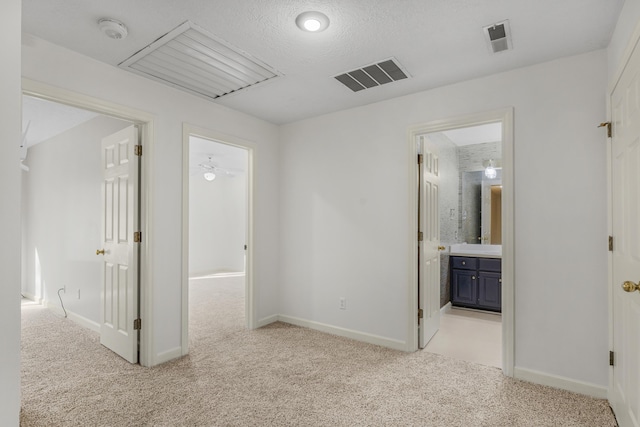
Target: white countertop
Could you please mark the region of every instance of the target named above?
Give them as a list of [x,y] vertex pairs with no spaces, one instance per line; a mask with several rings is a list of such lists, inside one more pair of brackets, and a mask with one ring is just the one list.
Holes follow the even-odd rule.
[[494,258],[502,258],[502,249],[501,245],[491,245],[469,244],[455,244],[450,246],[450,250],[449,254],[453,256],[466,256],[471,257]]

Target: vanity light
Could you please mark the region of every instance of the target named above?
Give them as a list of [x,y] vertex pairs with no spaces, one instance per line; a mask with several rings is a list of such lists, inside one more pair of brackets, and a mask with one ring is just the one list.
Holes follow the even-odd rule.
[[308,11],[300,14],[296,19],[296,24],[301,30],[311,32],[320,32],[325,30],[329,25],[329,18],[321,12],[313,11]]
[[494,160],[489,160],[489,163],[484,172],[486,177],[490,179],[495,179],[497,175],[497,172],[494,166],[493,161]]
[[216,176],[214,173],[210,172],[205,172],[204,175],[205,180],[210,181],[211,181],[215,180]]

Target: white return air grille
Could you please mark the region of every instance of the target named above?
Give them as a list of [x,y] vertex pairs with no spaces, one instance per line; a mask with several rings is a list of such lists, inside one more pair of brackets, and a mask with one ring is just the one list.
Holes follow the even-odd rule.
[[497,53],[512,49],[511,31],[510,30],[509,19],[501,22],[490,25],[483,28],[485,38],[491,53]]
[[374,87],[399,80],[408,78],[408,73],[406,73],[395,59],[393,58],[381,62],[354,70],[335,76],[335,79],[342,83],[354,92]]
[[281,75],[279,72],[209,33],[189,20],[172,31],[166,34],[121,63],[119,67],[206,98],[214,99]]

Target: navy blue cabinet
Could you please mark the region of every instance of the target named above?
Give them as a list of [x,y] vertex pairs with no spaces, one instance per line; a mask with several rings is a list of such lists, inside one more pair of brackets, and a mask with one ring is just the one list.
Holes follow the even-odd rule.
[[501,312],[501,259],[491,258],[478,258],[472,257],[452,256],[450,261],[451,269],[451,301],[453,306],[457,306]]

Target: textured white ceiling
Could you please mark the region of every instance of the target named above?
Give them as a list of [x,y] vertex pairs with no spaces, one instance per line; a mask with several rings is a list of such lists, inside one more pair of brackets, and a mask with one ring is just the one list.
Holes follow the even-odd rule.
[[[283,73],[282,77],[222,98],[217,102],[277,124],[285,123],[490,74],[606,47],[624,0],[343,0],[339,1],[305,0],[135,0],[23,0],[23,31],[115,66],[156,39],[185,21],[190,20]],[[354,93],[333,79],[334,75],[385,59],[395,57],[413,78]],[[481,28],[504,19],[510,20],[514,50],[496,54],[489,53]],[[332,22],[327,30],[316,34],[303,32],[296,27],[295,18],[299,13],[315,9],[326,14]],[[130,35],[124,40],[110,40],[98,30],[97,21],[105,16],[125,22]]]

